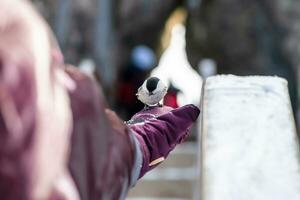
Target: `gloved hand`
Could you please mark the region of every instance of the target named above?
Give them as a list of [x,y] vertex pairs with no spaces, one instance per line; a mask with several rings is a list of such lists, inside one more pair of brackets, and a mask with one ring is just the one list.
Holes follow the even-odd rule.
[[175,147],[175,146],[183,141],[187,136],[189,132],[189,129],[192,125],[197,119],[200,113],[200,111],[196,106],[192,105],[188,105],[175,109],[165,106],[161,107],[157,107],[145,109],[135,115],[134,115],[132,119],[127,122],[128,126],[134,133],[140,144],[141,149],[143,156],[143,162],[139,177],[141,178],[145,173],[149,171],[155,167],[164,160]]

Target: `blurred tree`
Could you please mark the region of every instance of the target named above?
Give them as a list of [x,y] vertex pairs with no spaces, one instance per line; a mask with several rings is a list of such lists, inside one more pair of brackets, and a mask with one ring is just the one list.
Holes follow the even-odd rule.
[[[217,61],[219,73],[231,73],[241,75],[277,75],[289,79],[289,87],[294,110],[296,110],[297,104],[297,80],[296,71],[300,61],[294,61],[296,56],[293,48],[287,45],[288,40],[293,40],[295,43],[295,37],[291,35],[295,22],[300,23],[299,13],[295,20],[296,8],[299,10],[299,2],[289,0],[285,1],[275,0],[230,0],[226,1],[218,0],[203,0],[201,7],[196,11],[190,14],[188,22],[187,43],[190,60],[194,67],[201,58],[206,57],[212,58]],[[291,17],[295,19],[290,21]]]

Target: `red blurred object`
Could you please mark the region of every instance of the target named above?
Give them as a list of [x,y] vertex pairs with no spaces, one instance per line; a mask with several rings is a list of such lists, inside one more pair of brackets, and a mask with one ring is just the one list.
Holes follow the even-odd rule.
[[165,96],[164,99],[164,105],[174,108],[178,108],[179,107],[177,101],[177,93],[172,92],[168,92]]

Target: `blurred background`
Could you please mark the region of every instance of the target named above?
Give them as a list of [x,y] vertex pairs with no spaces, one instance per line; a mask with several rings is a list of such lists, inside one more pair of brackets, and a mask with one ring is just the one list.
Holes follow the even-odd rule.
[[[180,48],[184,50],[181,57],[204,79],[208,76],[215,74],[256,75],[274,75],[286,78],[289,82],[289,87],[292,105],[297,122],[298,120],[300,55],[300,1],[292,0],[162,0],[33,0],[40,13],[48,20],[57,37],[67,62],[79,67],[87,73],[93,74],[102,85],[109,104],[124,120],[128,120],[132,115],[144,107],[136,99],[135,94],[137,89],[151,72],[160,62],[163,54],[167,48]],[[190,199],[194,193],[193,182],[196,174],[195,169],[197,146],[192,138],[190,141],[176,150],[170,159],[141,182],[130,194],[131,199],[153,198]],[[170,44],[175,24],[182,24],[185,29],[181,35],[186,41],[180,46],[175,47]],[[175,95],[184,91],[179,88],[180,83],[170,81],[170,89],[168,97],[168,105],[175,107],[179,106]],[[169,60],[177,61],[177,56],[171,56]],[[180,74],[188,81],[189,77],[184,73]],[[195,90],[195,95],[201,96]]]
[[[172,26],[177,23],[183,23],[186,27],[186,38],[187,42],[186,49],[189,62],[196,70],[202,59],[211,58],[217,65],[217,74],[230,73],[238,75],[277,75],[288,79],[293,107],[296,113],[297,107],[298,69],[300,61],[300,2],[292,0],[167,0],[38,0],[32,0],[52,27],[58,39],[65,56],[66,61],[76,66],[85,65],[85,68],[95,67],[96,73],[104,88],[111,105],[119,110],[124,109],[128,97],[123,94],[121,102],[117,92],[118,87],[125,87],[122,83],[127,84],[135,78],[142,80],[158,62],[161,55],[168,45]],[[124,118],[130,117],[125,107]]]

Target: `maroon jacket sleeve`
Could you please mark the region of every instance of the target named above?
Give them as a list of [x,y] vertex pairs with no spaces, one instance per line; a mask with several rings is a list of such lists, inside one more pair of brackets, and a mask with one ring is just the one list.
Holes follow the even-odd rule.
[[[189,131],[189,129],[199,116],[200,110],[196,106],[192,105],[187,105],[180,108],[175,109],[160,115],[151,119],[145,120],[144,122],[128,125],[135,132],[136,136],[140,143],[143,155],[143,163],[142,168],[140,173],[140,177],[163,161],[174,148],[177,144],[181,143],[186,137]],[[143,121],[142,119],[137,121]]]
[[134,159],[134,146],[130,137],[128,129],[120,119],[112,112],[105,112],[106,106],[102,95],[98,86],[95,81],[73,68],[68,68],[67,72],[76,83],[77,87],[75,91],[70,92],[71,105],[73,114],[73,124],[72,145],[69,166],[72,176],[79,191],[81,199],[86,200],[111,199],[120,199],[121,195],[125,195],[129,187]]

